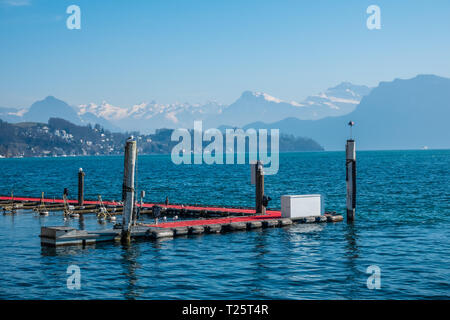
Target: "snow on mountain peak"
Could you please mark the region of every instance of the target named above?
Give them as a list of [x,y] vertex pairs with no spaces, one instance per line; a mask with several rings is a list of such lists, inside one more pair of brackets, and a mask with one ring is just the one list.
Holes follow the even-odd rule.
[[257,97],[263,97],[264,100],[272,102],[279,103],[283,102],[282,100],[274,97],[266,93],[260,92],[256,92],[253,94]]
[[[188,127],[196,120],[204,120],[210,125],[219,126],[225,124],[244,124],[255,120],[268,121],[273,120],[278,117],[296,117],[300,119],[317,119],[329,116],[339,116],[353,111],[364,95],[371,91],[368,87],[354,85],[348,82],[344,82],[316,95],[311,96],[300,102],[283,100],[261,91],[244,91],[239,99],[229,106],[222,105],[214,101],[210,101],[204,104],[195,103],[195,104],[177,102],[169,104],[159,104],[154,101],[138,103],[130,107],[123,107],[115,106],[104,101],[100,104],[92,103],[78,106],[78,116],[89,112],[100,118],[108,120],[114,124],[128,130],[139,129],[146,130],[163,127],[171,128],[183,126]],[[259,114],[261,118],[255,118],[255,114]]]
[[261,99],[268,102],[278,103],[276,104],[282,103],[289,104],[296,107],[300,107],[304,106],[304,105],[295,101],[291,101],[291,102],[280,99],[263,92],[244,91],[241,97],[241,98],[248,99],[255,99],[253,98]]
[[94,103],[90,103],[86,105],[79,105],[78,115],[82,115],[89,112],[99,117],[104,118],[108,120],[119,120],[123,118],[128,116],[128,110],[125,108],[117,107],[110,104],[104,101],[99,105]]
[[144,102],[128,107],[121,107],[115,106],[105,101],[100,104],[92,103],[79,105],[77,112],[80,117],[87,113],[91,113],[97,117],[105,119],[117,125],[121,125],[127,123],[126,127],[133,127],[133,121],[146,121],[150,124],[153,122],[160,125],[170,127],[174,125],[178,125],[183,121],[187,123],[197,119],[202,119],[210,115],[217,115],[221,113],[224,106],[210,100],[206,105],[198,104],[181,103],[177,102],[170,104],[159,104],[154,101],[149,103]]

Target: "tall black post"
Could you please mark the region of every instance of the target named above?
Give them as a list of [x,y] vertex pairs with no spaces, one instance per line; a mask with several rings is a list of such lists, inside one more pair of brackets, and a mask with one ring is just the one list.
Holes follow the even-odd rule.
[[78,205],[81,206],[84,204],[84,179],[85,173],[84,173],[82,168],[80,168],[78,174]]
[[356,157],[355,140],[349,139],[346,144],[346,173],[347,195],[347,222],[354,221],[355,217],[356,199]]
[[266,214],[266,209],[264,205],[263,206],[264,186],[264,177],[263,166],[261,161],[257,161],[255,171],[256,176],[255,178],[256,192],[255,197],[256,205],[256,213]]

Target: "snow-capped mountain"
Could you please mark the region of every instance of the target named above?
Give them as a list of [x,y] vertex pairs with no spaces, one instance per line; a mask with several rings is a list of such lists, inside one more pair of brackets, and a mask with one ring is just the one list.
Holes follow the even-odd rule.
[[0,118],[13,123],[22,121],[47,122],[50,117],[59,117],[77,124],[97,123],[107,129],[114,131],[139,131],[143,133],[151,133],[160,128],[192,128],[194,120],[203,120],[205,128],[225,125],[232,126],[242,126],[256,121],[269,122],[278,121],[290,117],[305,120],[313,120],[331,116],[339,116],[352,112],[359,103],[362,98],[371,91],[367,86],[359,86],[344,82],[317,95],[311,96],[301,102],[281,100],[266,93],[246,91],[233,103],[228,106],[213,101],[205,104],[176,103],[170,104],[160,104],[155,101],[139,103],[130,107],[117,106],[104,101],[100,104],[94,103],[83,104],[78,106],[71,106],[65,102],[50,96],[40,101],[35,102],[31,107],[19,109],[9,108],[0,108]]
[[96,116],[94,113],[86,111],[81,114],[79,111],[78,107],[73,107],[67,104],[67,103],[52,96],[48,96],[42,100],[37,101],[28,108],[22,108],[18,109],[14,108],[0,108],[0,119],[12,123],[25,122],[23,121],[32,122],[36,122],[47,123],[49,118],[59,118],[64,119],[78,125],[85,125],[89,124],[93,125],[98,124],[111,131],[120,131],[122,129],[113,125],[105,118]]
[[388,82],[381,82],[366,95],[351,113],[336,117],[330,117],[313,121],[294,118],[287,118],[280,121],[250,123],[244,128],[253,128],[280,129],[280,133],[309,137],[318,142],[327,150],[343,150],[346,140],[350,133],[347,125],[349,121],[354,121],[353,133],[357,138],[358,150],[391,149],[418,149],[424,146],[434,149],[446,149],[450,147],[450,132],[448,124],[450,117],[450,79],[433,75],[419,75],[410,79],[398,79]]
[[221,125],[240,126],[257,121],[277,121],[291,117],[303,120],[314,120],[332,116],[340,116],[352,112],[360,102],[363,96],[367,95],[370,91],[370,87],[354,85],[348,82],[343,82],[337,86],[329,89],[324,92],[317,95],[311,96],[300,102],[290,101],[285,101],[265,93],[245,91],[239,99],[228,107],[223,110],[222,114],[216,116],[207,120],[208,126],[213,127]]
[[370,93],[371,89],[368,86],[354,85],[348,82],[342,82],[342,83],[320,94],[309,97],[301,104],[312,107],[310,117],[303,118],[302,120],[310,120],[323,118],[329,116],[339,116],[352,112],[360,102],[362,98]]
[[115,106],[105,102],[98,104],[93,103],[78,106],[78,114],[82,116],[88,113],[107,120],[113,124],[125,130],[139,130],[143,132],[152,132],[158,128],[191,128],[194,120],[203,120],[206,127],[218,127],[222,125],[241,126],[254,121],[277,121],[289,117],[293,117],[304,120],[318,119],[330,116],[339,116],[352,112],[363,97],[370,92],[370,87],[354,85],[348,82],[344,82],[317,95],[311,96],[301,102],[281,100],[266,93],[245,91],[238,100],[228,106],[213,102],[209,102],[203,105],[186,103],[160,104],[154,101],[147,103],[140,103],[128,108]]
[[152,132],[156,129],[163,128],[177,128],[184,127],[188,128],[192,127],[194,120],[205,120],[212,116],[220,114],[225,106],[214,102],[210,102],[204,105],[183,103],[165,104],[159,104],[154,101],[147,103],[140,103],[129,108],[114,106],[105,102],[99,105],[92,103],[85,105],[80,105],[78,109],[78,114],[82,116],[87,113],[91,113],[100,118],[106,119],[113,124],[127,131],[138,130],[145,133]]

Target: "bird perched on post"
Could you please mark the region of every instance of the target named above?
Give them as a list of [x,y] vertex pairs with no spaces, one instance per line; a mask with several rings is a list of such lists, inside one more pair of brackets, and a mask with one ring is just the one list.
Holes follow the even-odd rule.
[[352,139],[352,127],[356,124],[352,121],[349,121],[348,126],[350,126],[350,139]]

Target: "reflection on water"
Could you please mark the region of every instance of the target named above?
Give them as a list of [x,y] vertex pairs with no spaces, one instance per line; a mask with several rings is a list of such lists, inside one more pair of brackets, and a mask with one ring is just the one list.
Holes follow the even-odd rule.
[[41,255],[45,257],[46,256],[53,257],[57,256],[74,255],[78,255],[88,248],[90,248],[95,249],[96,245],[94,244],[89,244],[91,245],[81,246],[65,246],[55,247],[45,246],[41,246]]
[[85,224],[84,219],[85,221],[84,214],[80,214],[78,221],[79,222],[78,229],[83,230],[85,229]]
[[136,290],[136,285],[138,278],[136,271],[140,266],[137,260],[140,255],[140,248],[139,244],[135,243],[134,245],[122,245],[121,261],[121,265],[123,268],[123,273],[125,276],[127,281],[124,287],[124,297],[127,299],[137,299],[140,295],[138,290]]
[[267,237],[263,230],[255,230],[255,235],[252,237],[254,257],[253,263],[254,267],[251,272],[252,276],[252,280],[250,283],[250,288],[254,295],[259,296],[264,296],[264,289],[262,285],[264,278],[266,274],[267,270],[265,259],[266,254],[269,253],[268,249],[266,248],[267,244]]
[[[345,238],[347,242],[346,249],[345,261],[345,265],[348,269],[346,280],[347,283],[355,283],[358,278],[358,269],[357,260],[359,256],[358,241],[358,237],[355,222],[352,222],[345,225]],[[351,286],[347,295],[345,298],[350,299],[355,296],[356,291],[357,291],[355,287]]]

